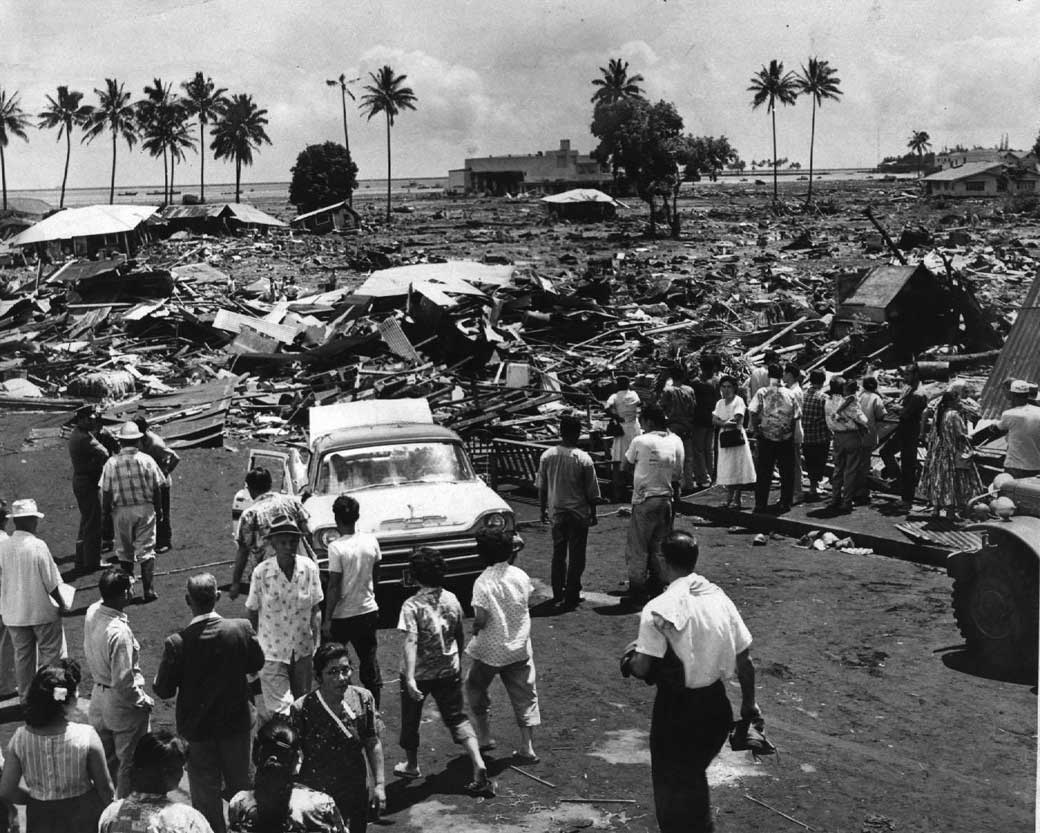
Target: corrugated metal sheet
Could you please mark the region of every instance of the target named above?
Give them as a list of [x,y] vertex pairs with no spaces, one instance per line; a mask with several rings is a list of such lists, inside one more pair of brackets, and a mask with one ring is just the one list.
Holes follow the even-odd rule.
[[980,401],[981,418],[996,419],[1008,406],[1004,385],[1006,379],[1023,379],[1035,384],[1040,382],[1040,269],[1029,290],[996,363],[983,389]]
[[114,272],[125,263],[125,258],[121,255],[115,258],[95,261],[80,260],[67,262],[45,280],[45,283],[63,282],[70,283],[103,275]]
[[842,306],[854,306],[884,309],[892,302],[920,266],[889,265],[877,267],[869,271],[852,295],[842,302]]
[[976,551],[982,548],[982,536],[976,533],[959,530],[947,519],[909,520],[894,526],[913,540],[939,546],[950,551]]
[[97,205],[64,209],[37,223],[9,240],[9,246],[21,246],[43,242],[122,233],[132,231],[156,212],[156,207],[116,204],[112,205]]
[[215,203],[202,205],[176,206],[167,206],[161,213],[164,219],[212,219],[227,215],[247,224],[274,226],[278,227],[285,226],[283,222],[249,205],[234,203]]

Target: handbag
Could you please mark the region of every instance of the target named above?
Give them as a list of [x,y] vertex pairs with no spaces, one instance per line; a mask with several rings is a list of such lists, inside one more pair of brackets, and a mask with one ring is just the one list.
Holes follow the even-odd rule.
[[624,435],[624,430],[619,420],[615,419],[611,419],[606,426],[605,435],[608,437],[620,437]]
[[719,446],[722,448],[731,448],[745,445],[746,441],[743,431],[738,428],[732,428],[720,431],[719,436]]

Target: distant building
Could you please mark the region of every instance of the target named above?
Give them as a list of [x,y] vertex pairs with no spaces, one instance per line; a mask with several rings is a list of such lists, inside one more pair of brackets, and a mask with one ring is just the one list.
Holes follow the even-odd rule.
[[295,229],[305,230],[321,234],[333,231],[341,231],[360,228],[360,217],[352,207],[344,200],[297,216],[290,221],[290,226]]
[[539,193],[558,193],[572,188],[608,186],[612,180],[609,170],[591,157],[571,149],[569,140],[563,138],[558,149],[538,152],[534,154],[479,157],[466,159],[462,168],[449,171],[449,193],[505,195],[531,191]]
[[1029,194],[1037,193],[1040,176],[1035,166],[1023,166],[989,162],[972,162],[933,173],[922,180],[928,195],[938,195],[954,197],[980,197],[1022,193]]
[[943,170],[960,167],[965,165],[981,163],[1000,164],[1016,164],[1027,155],[1029,151],[1025,151],[997,148],[976,148],[971,150],[958,150],[944,151],[935,155],[935,166]]

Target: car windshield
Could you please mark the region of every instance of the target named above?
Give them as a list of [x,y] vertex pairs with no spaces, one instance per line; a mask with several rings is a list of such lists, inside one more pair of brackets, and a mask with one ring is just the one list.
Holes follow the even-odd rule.
[[324,456],[319,468],[315,489],[316,494],[335,494],[372,488],[415,483],[442,483],[474,480],[475,475],[461,447],[455,443],[437,442],[418,442],[333,451]]

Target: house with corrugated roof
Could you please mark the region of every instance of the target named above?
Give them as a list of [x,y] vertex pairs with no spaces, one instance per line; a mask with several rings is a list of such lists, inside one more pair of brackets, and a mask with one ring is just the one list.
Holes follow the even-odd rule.
[[998,162],[981,161],[968,163],[931,174],[922,180],[928,195],[954,197],[979,197],[1037,193],[1040,188],[1037,184],[1040,179],[1040,175],[1035,166],[1010,165]]

